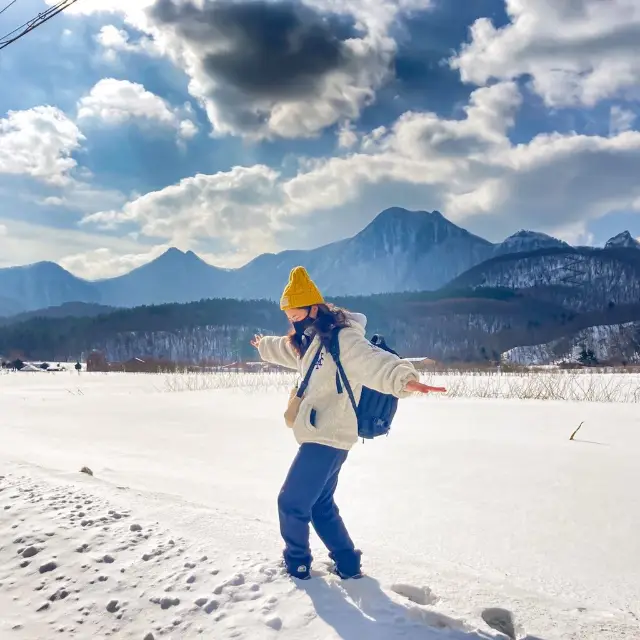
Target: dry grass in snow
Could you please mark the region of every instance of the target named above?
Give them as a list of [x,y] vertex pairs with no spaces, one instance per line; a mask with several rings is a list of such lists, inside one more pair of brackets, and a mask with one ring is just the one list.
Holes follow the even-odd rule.
[[[432,375],[423,375],[423,381],[434,386],[446,386],[448,397],[463,398],[537,400],[554,400],[589,402],[640,403],[640,374],[604,373],[584,373],[576,371],[545,371],[526,373],[499,373],[495,372],[477,373],[452,372]],[[295,373],[239,373],[231,372],[219,373],[183,372],[174,374],[166,374],[164,380],[164,390],[170,392],[230,389],[240,389],[245,391],[278,390],[288,390],[296,381]]]
[[574,371],[549,371],[547,372],[517,373],[455,374],[424,376],[424,380],[429,384],[447,386],[448,397],[532,400],[544,400],[615,403],[640,403],[640,375],[634,374],[582,373]]
[[[615,403],[640,403],[640,373],[628,373],[581,370],[568,371],[544,369],[532,372],[466,372],[450,371],[441,373],[423,374],[422,379],[425,383],[448,388],[445,398],[537,400]],[[14,373],[6,372],[2,377],[2,391],[9,391],[22,385],[25,376],[35,378],[29,386],[40,388],[48,395],[54,387],[65,386],[71,395],[80,395],[88,382],[94,387],[108,386],[110,393],[128,393],[133,379],[139,391],[143,390],[148,393],[172,393],[192,391],[237,390],[246,393],[287,392],[298,378],[294,372],[195,372],[181,371],[174,373],[151,374],[95,373]]]

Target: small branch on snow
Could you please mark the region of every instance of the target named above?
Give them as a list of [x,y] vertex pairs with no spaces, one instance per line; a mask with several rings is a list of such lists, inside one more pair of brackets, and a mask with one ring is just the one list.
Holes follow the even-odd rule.
[[581,422],[579,426],[577,428],[572,434],[570,438],[570,441],[573,441],[575,436],[584,423],[585,422]]

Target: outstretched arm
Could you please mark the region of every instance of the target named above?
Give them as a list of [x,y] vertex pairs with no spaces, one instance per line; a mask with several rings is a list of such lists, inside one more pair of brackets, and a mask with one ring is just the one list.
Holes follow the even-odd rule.
[[430,387],[421,383],[419,379],[419,374],[411,362],[402,359],[371,344],[365,337],[353,332],[346,334],[340,333],[341,354],[340,358],[349,381],[353,384],[360,384],[382,393],[394,395],[399,398],[403,398],[415,393],[445,392],[445,388],[437,387]]
[[281,337],[256,335],[250,343],[258,349],[260,356],[264,361],[291,369],[298,370],[298,357],[291,346],[288,336]]

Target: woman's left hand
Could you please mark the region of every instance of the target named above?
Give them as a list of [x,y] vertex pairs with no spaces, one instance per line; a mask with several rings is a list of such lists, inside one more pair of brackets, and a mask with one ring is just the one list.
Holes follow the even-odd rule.
[[251,345],[257,349],[259,349],[260,342],[261,342],[264,336],[261,334],[256,334],[252,340],[250,341]]
[[425,394],[430,393],[446,393],[446,388],[442,387],[435,387],[426,385],[421,383],[417,381],[411,381],[406,385],[405,389],[407,392],[416,393],[421,393]]

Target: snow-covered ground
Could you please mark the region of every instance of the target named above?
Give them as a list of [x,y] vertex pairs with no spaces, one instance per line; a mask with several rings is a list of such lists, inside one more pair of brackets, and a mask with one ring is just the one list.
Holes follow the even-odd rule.
[[[214,638],[344,640],[475,640],[507,637],[489,627],[512,611],[516,624],[515,637],[546,640],[640,639],[640,414],[635,404],[618,404],[419,398],[402,401],[391,437],[355,447],[344,470],[337,499],[350,530],[365,554],[366,579],[345,584],[324,574],[322,558],[326,557],[316,542],[318,577],[300,586],[280,574],[278,563],[280,551],[275,500],[296,446],[282,423],[285,392],[257,388],[168,392],[164,376],[125,374],[74,374],[4,375],[0,381],[0,637],[34,640],[49,638]],[[78,472],[85,464],[95,472],[93,477]],[[584,421],[574,442],[568,436]]]

